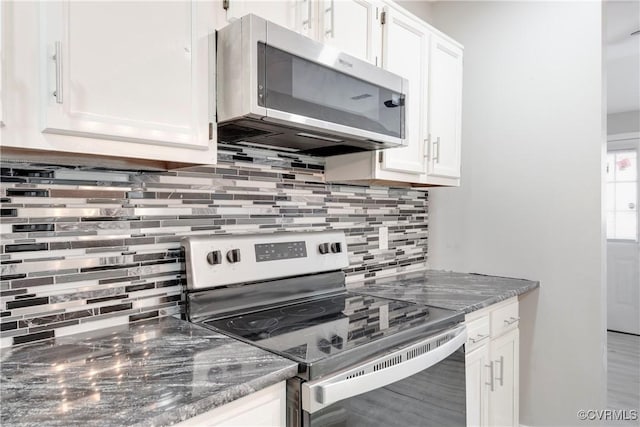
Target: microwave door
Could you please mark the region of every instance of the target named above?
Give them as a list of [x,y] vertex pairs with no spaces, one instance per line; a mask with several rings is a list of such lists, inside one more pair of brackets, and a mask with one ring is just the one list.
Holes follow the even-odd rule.
[[[341,134],[350,139],[372,140],[395,145],[401,144],[404,137],[405,95],[406,81],[385,71],[304,38],[278,38],[278,31],[268,31],[268,43],[258,42],[258,89],[259,106],[266,108],[266,116],[263,120],[284,124],[292,122],[309,131],[310,137],[323,138],[322,132],[330,132],[337,143]],[[353,76],[359,72],[367,78]],[[268,29],[280,27],[268,25]],[[316,136],[313,131],[321,133]]]

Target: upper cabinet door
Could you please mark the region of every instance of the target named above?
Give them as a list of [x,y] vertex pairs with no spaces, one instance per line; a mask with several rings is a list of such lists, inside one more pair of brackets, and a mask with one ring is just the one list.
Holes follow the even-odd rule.
[[463,53],[460,48],[433,35],[431,41],[430,55],[429,98],[429,132],[430,146],[428,175],[437,177],[460,178],[461,140],[462,70]]
[[381,166],[383,170],[406,173],[416,175],[426,173],[425,146],[425,137],[427,122],[426,99],[427,80],[428,74],[427,54],[429,47],[429,33],[427,27],[390,8],[385,13],[382,66],[390,71],[406,78],[409,83],[406,100],[406,125],[405,129],[408,143],[406,147],[383,150],[383,162]]
[[209,91],[209,65],[209,25],[205,13],[198,13],[200,2],[121,2],[105,1],[95,2],[58,1],[42,3],[41,18],[42,41],[40,54],[41,84],[42,131],[48,133],[205,149],[209,143],[210,104],[214,99]]
[[370,62],[376,65],[380,62],[379,56],[380,44],[379,4],[369,0],[319,0],[320,33],[318,40],[350,55]]
[[302,34],[309,35],[313,27],[314,11],[311,0],[229,0],[226,13],[226,23],[230,22],[243,16],[249,14],[254,14],[279,25]]

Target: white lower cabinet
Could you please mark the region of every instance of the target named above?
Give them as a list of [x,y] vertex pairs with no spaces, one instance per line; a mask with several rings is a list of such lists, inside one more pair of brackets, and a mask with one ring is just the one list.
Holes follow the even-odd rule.
[[490,350],[488,345],[482,345],[481,347],[467,353],[465,362],[466,364],[467,424],[469,426],[488,426],[488,394],[485,389],[488,378],[488,372],[486,367],[489,363],[489,357]]
[[284,426],[286,422],[286,382],[279,383],[231,402],[227,404],[174,425],[178,427],[222,426],[227,427],[265,427]]
[[519,384],[519,332],[517,328],[502,336],[492,340],[490,347],[491,360],[494,364],[494,374],[493,378],[494,386],[494,390],[490,393],[489,406],[489,425],[494,426],[515,426],[519,425],[519,418],[518,414],[519,410],[518,400]]
[[517,298],[513,298],[482,310],[468,314],[466,320],[469,336],[466,347],[467,426],[519,426],[519,350],[518,305]]

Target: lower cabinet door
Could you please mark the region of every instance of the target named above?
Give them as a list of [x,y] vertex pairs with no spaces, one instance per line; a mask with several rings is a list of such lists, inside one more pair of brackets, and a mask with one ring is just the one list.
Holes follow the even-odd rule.
[[519,420],[519,330],[516,329],[492,340],[491,345],[491,358],[490,363],[493,362],[493,376],[494,390],[490,392],[489,403],[489,425],[494,426],[519,426]]
[[213,426],[220,427],[244,427],[248,426],[257,427],[267,427],[284,426],[286,422],[286,382],[279,383],[231,402],[227,404],[174,425],[178,427],[209,427]]
[[488,343],[466,354],[466,399],[466,408],[467,426],[488,426],[488,395],[489,391],[488,382],[489,350],[489,343]]

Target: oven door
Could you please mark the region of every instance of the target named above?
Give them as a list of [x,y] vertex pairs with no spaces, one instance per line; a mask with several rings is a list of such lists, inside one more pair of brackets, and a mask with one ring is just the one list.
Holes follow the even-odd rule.
[[408,84],[406,80],[383,69],[335,50],[267,21],[266,40],[261,40],[256,36],[252,42],[257,44],[257,61],[258,106],[267,110],[263,121],[284,124],[294,123],[301,128],[308,129],[308,137],[314,138],[313,130],[379,142],[386,146],[399,146],[405,144],[405,97]]
[[464,325],[436,335],[382,357],[322,379],[301,384],[302,412],[300,421],[303,426],[363,426],[464,426],[466,422],[465,360],[463,346],[467,336],[466,329]]

